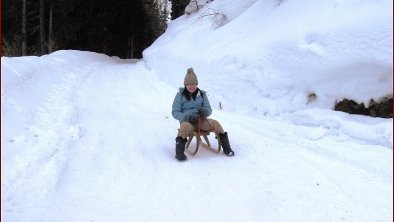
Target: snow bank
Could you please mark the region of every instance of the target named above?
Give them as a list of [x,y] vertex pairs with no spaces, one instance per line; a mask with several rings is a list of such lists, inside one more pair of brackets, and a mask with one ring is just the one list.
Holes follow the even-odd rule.
[[[215,96],[215,102],[225,104],[227,109],[271,115],[318,107],[332,110],[336,101],[346,98],[367,104],[371,98],[377,100],[382,97],[392,95],[392,1],[387,0],[375,2],[367,1],[334,1],[328,0],[311,2],[306,0],[284,1],[261,0],[257,1],[245,1],[239,6],[224,0],[216,0],[207,4],[197,12],[183,16],[170,23],[166,32],[149,48],[144,51],[143,57],[147,67],[158,73],[163,80],[173,85],[180,85],[187,67],[194,67],[200,79],[200,86]],[[216,13],[223,14],[227,21],[220,27],[214,27],[217,17]],[[308,103],[308,95],[314,93],[318,98],[312,103]],[[253,98],[253,101],[245,101],[244,97]]]

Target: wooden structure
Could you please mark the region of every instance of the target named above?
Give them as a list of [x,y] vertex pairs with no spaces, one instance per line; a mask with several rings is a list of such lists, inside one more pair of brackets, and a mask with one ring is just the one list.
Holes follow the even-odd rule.
[[[221,145],[219,137],[215,132],[215,138],[216,138],[218,142],[217,147],[212,147],[210,142],[208,138],[208,135],[211,133],[207,131],[201,131],[200,133],[198,132],[194,132],[189,135],[188,136],[188,140],[186,144],[186,149],[191,155],[195,155],[197,153],[201,143],[203,146],[204,147],[210,151],[215,153],[219,153],[221,149]],[[196,145],[194,149],[191,146],[190,148],[191,141],[192,143],[193,138],[196,138]],[[204,139],[206,144],[202,143],[201,135]]]

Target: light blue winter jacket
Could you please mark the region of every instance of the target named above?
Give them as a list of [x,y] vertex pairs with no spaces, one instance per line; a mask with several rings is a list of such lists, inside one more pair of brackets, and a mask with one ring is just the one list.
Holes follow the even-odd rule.
[[176,119],[180,121],[180,123],[187,121],[190,115],[195,114],[197,115],[198,111],[198,109],[202,108],[202,107],[208,111],[208,116],[211,115],[212,111],[208,98],[205,91],[201,90],[199,90],[196,96],[196,97],[195,101],[192,97],[189,102],[186,97],[182,94],[185,88],[180,88],[178,93],[177,93],[173,102],[172,109],[172,116]]

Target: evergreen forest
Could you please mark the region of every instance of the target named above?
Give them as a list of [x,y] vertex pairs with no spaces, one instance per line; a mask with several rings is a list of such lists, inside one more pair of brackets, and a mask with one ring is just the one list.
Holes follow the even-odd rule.
[[44,55],[57,50],[68,49],[90,51],[123,58],[141,58],[143,50],[148,47],[165,31],[168,20],[174,19],[182,15],[190,0],[2,0],[2,56],[13,56]]

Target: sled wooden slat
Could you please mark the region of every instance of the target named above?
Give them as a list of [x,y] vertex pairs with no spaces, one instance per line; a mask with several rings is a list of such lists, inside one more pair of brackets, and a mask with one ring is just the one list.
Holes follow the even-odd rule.
[[[220,139],[217,139],[218,141],[218,145],[216,148],[212,147],[208,138],[208,135],[211,133],[207,131],[202,131],[200,136],[199,137],[199,132],[195,132],[189,135],[188,136],[188,140],[186,144],[186,150],[192,155],[196,155],[196,154],[198,151],[200,144],[203,144],[203,148],[204,147],[210,151],[215,153],[219,153],[221,149]],[[194,137],[195,139],[196,137],[196,145],[194,149],[191,148],[190,145]],[[202,141],[201,136],[203,137],[205,141],[206,144],[202,143]],[[216,135],[216,138],[219,138],[218,135],[214,134]]]

